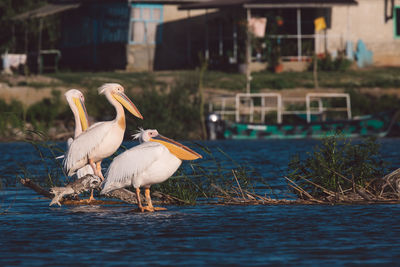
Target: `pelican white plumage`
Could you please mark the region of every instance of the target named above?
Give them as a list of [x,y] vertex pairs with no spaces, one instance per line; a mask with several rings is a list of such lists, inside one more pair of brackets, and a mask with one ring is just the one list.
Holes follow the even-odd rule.
[[[203,157],[189,148],[173,140],[160,135],[157,130],[141,130],[133,137],[139,139],[141,144],[131,148],[114,158],[108,169],[101,194],[105,194],[114,190],[126,187],[133,186],[136,190],[136,195],[140,211],[153,211],[155,210],[152,204],[150,194],[150,186],[154,184],[160,183],[166,180],[174,174],[181,164],[183,160],[194,160]],[[140,187],[144,187],[147,206],[143,208],[140,198]]]
[[108,100],[116,109],[116,117],[113,121],[97,122],[84,132],[79,135],[71,144],[64,160],[64,167],[69,175],[89,163],[92,168],[93,168],[94,174],[104,180],[101,170],[101,161],[114,153],[118,149],[122,142],[126,126],[124,110],[123,106],[131,113],[135,116],[144,119],[136,107],[124,93],[124,89],[120,84],[114,83],[106,83],[98,89],[99,94],[104,94]]
[[[85,100],[83,94],[77,89],[69,89],[65,94],[66,99],[74,116],[75,125],[74,138],[69,138],[67,143],[69,147],[73,140],[78,137],[81,133],[87,129],[89,124],[88,121],[88,117],[85,105],[84,104]],[[90,165],[86,165],[76,171],[77,178],[80,178],[88,174],[94,174],[93,170]]]

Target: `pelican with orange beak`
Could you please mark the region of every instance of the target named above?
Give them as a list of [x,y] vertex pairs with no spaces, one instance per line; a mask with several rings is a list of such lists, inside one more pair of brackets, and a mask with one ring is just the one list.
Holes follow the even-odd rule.
[[[136,107],[128,97],[124,93],[124,89],[120,84],[114,83],[106,83],[98,89],[99,94],[104,94],[108,100],[116,109],[116,117],[114,120],[110,121],[99,122],[94,124],[84,132],[79,135],[71,144],[64,159],[64,167],[68,175],[70,175],[77,170],[88,164],[93,168],[94,174],[98,176],[102,179],[104,178],[101,172],[101,161],[114,153],[119,147],[121,145],[126,127],[124,107],[136,117],[144,119]],[[89,199],[92,200],[93,196]]]
[[[66,99],[72,112],[74,116],[75,125],[74,138],[69,138],[67,142],[68,148],[72,142],[83,132],[87,129],[89,124],[88,119],[86,108],[84,103],[85,101],[83,94],[79,90],[75,89],[69,89],[65,94]],[[92,174],[94,173],[90,165],[85,165],[85,166],[76,171],[77,178],[81,178],[87,174]]]
[[[189,148],[173,140],[160,135],[157,130],[146,130],[140,129],[138,133],[133,137],[139,140],[140,144],[126,151],[114,158],[109,167],[101,194],[106,194],[114,190],[131,186],[135,187],[138,207],[141,212],[148,211],[152,212],[158,209],[152,206],[150,191],[150,186],[154,184],[162,183],[174,174],[181,164],[183,160],[193,160],[202,158],[202,156]],[[143,207],[141,203],[140,192],[141,187],[145,187],[145,194],[147,206]]]

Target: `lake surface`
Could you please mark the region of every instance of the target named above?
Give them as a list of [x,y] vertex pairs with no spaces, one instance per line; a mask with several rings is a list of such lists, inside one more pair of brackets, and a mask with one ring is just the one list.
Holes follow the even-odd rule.
[[[48,207],[50,201],[15,183],[16,174],[30,173],[35,176],[41,175],[51,167],[42,164],[31,145],[23,143],[1,143],[0,148],[0,179],[3,186],[0,190],[0,266],[21,265],[27,266],[60,265],[128,265],[133,266],[150,265],[187,266],[212,265],[256,266],[275,265],[299,265],[303,266],[324,265],[371,265],[398,265],[400,250],[398,243],[400,239],[400,205],[292,206],[223,206],[207,205],[185,206],[167,206],[167,211],[141,214],[131,212],[132,206],[126,205],[110,206]],[[317,140],[268,140],[264,141],[231,141],[203,142],[221,162],[226,162],[226,156],[218,152],[217,148],[222,149],[236,162],[254,167],[278,191],[285,192],[286,184],[283,178],[289,158],[297,153],[303,156],[317,144]],[[400,139],[382,139],[382,153],[387,161],[392,162],[392,169],[400,165]],[[134,143],[125,143],[129,148]]]

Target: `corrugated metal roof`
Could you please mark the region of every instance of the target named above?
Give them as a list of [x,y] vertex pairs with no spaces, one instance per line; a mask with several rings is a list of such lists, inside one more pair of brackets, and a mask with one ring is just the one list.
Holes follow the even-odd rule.
[[201,3],[189,4],[180,6],[180,9],[195,9],[218,8],[236,7],[249,8],[306,8],[329,7],[339,5],[357,5],[356,0],[212,0],[205,2]]
[[13,18],[15,20],[23,20],[31,18],[38,18],[48,16],[57,13],[72,9],[78,8],[80,5],[79,3],[75,3],[73,4],[48,4],[42,7],[32,10],[26,12],[18,15]]

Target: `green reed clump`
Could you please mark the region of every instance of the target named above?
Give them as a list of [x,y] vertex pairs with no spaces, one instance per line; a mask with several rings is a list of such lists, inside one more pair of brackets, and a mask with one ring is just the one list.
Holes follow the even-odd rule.
[[[261,180],[260,176],[254,169],[249,166],[239,164],[231,158],[226,153],[219,149],[216,153],[213,153],[207,148],[197,143],[198,148],[203,151],[204,159],[196,161],[190,162],[178,170],[176,174],[162,184],[154,185],[152,190],[157,190],[163,193],[173,196],[182,200],[188,204],[194,204],[200,200],[205,201],[213,200],[222,195],[226,198],[234,198],[239,196],[238,193],[239,190],[253,192],[255,183]],[[217,152],[220,155],[216,157]]]
[[[288,166],[289,171],[288,178],[295,182],[299,186],[313,197],[321,197],[325,195],[323,188],[327,189],[334,192],[342,192],[351,189],[356,185],[363,187],[367,186],[368,182],[378,177],[382,177],[386,169],[386,164],[381,158],[379,150],[380,146],[377,142],[375,138],[370,137],[362,140],[358,143],[353,143],[348,139],[341,138],[337,136],[324,138],[321,142],[321,144],[315,147],[313,152],[307,153],[307,157],[302,160],[297,153],[291,160]],[[295,194],[299,191],[294,190]]]

